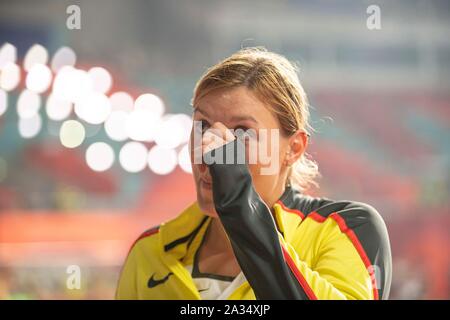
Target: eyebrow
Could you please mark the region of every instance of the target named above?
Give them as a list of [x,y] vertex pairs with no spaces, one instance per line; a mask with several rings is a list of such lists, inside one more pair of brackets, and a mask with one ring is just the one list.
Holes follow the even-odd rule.
[[[247,121],[255,122],[253,123],[257,124],[258,122],[253,116],[249,115],[235,115],[230,118],[231,123],[232,122]],[[197,112],[201,113],[203,115],[207,118],[209,119],[210,118],[208,114],[202,110],[197,107],[198,108],[194,108],[194,113]]]
[[231,120],[231,122],[248,121],[255,122],[253,123],[258,123],[256,119],[252,116],[247,116],[235,115],[237,116],[232,116],[230,120]]
[[209,115],[205,112],[197,107],[194,107],[193,113],[195,114],[197,112],[201,113],[203,115],[208,118],[209,118]]

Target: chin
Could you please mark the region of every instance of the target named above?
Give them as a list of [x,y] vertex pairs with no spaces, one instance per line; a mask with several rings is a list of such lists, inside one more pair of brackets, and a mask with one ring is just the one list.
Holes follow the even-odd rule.
[[205,186],[199,179],[195,179],[196,184],[197,202],[200,208],[205,215],[215,218],[218,217],[217,213],[215,209],[213,198],[212,189],[210,186]]

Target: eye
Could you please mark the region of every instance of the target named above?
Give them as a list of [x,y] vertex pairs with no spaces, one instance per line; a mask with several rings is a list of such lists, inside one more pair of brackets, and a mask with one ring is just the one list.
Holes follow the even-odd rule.
[[256,139],[256,134],[255,130],[243,125],[239,125],[241,126],[236,126],[234,130],[235,136],[239,139],[246,142],[246,144],[250,140]]
[[235,126],[234,130],[238,130],[247,131],[249,128],[245,126],[241,125],[236,127]]

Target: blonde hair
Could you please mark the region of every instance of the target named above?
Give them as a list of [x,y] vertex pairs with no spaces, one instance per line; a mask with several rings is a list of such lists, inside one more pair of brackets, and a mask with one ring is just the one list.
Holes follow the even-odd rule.
[[[297,75],[298,67],[290,62],[284,57],[260,47],[243,48],[207,70],[196,84],[192,103],[195,107],[197,100],[216,89],[244,86],[251,90],[266,103],[271,106],[272,110],[277,116],[284,134],[288,136],[293,134],[299,129],[304,131],[309,135],[312,128],[309,123],[309,111],[307,97]],[[305,152],[290,168],[287,182],[300,190],[304,190],[311,186],[318,186],[315,180],[319,175],[317,163]]]

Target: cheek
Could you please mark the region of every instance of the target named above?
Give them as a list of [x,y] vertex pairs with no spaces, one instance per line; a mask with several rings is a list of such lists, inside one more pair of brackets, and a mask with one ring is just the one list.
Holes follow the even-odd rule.
[[[252,170],[255,175],[261,174],[261,171],[269,175],[278,175],[281,173],[285,157],[282,156],[286,154],[288,143],[287,139],[276,134],[271,136],[270,132],[266,135],[260,136],[258,140],[255,140],[247,144],[247,158],[254,168]],[[263,168],[269,169],[271,170],[256,170]]]
[[271,194],[278,183],[283,170],[283,161],[286,159],[282,156],[286,153],[288,142],[288,140],[282,137],[269,137],[266,139],[260,139],[258,142],[257,157],[257,161],[248,165],[256,191],[264,198],[271,195]]
[[264,198],[266,194],[272,191],[278,180],[279,174],[278,172],[271,174],[263,174],[261,169],[268,166],[263,165],[256,163],[258,164],[252,164],[248,165],[249,170],[252,177],[252,181],[255,188],[258,193]]

